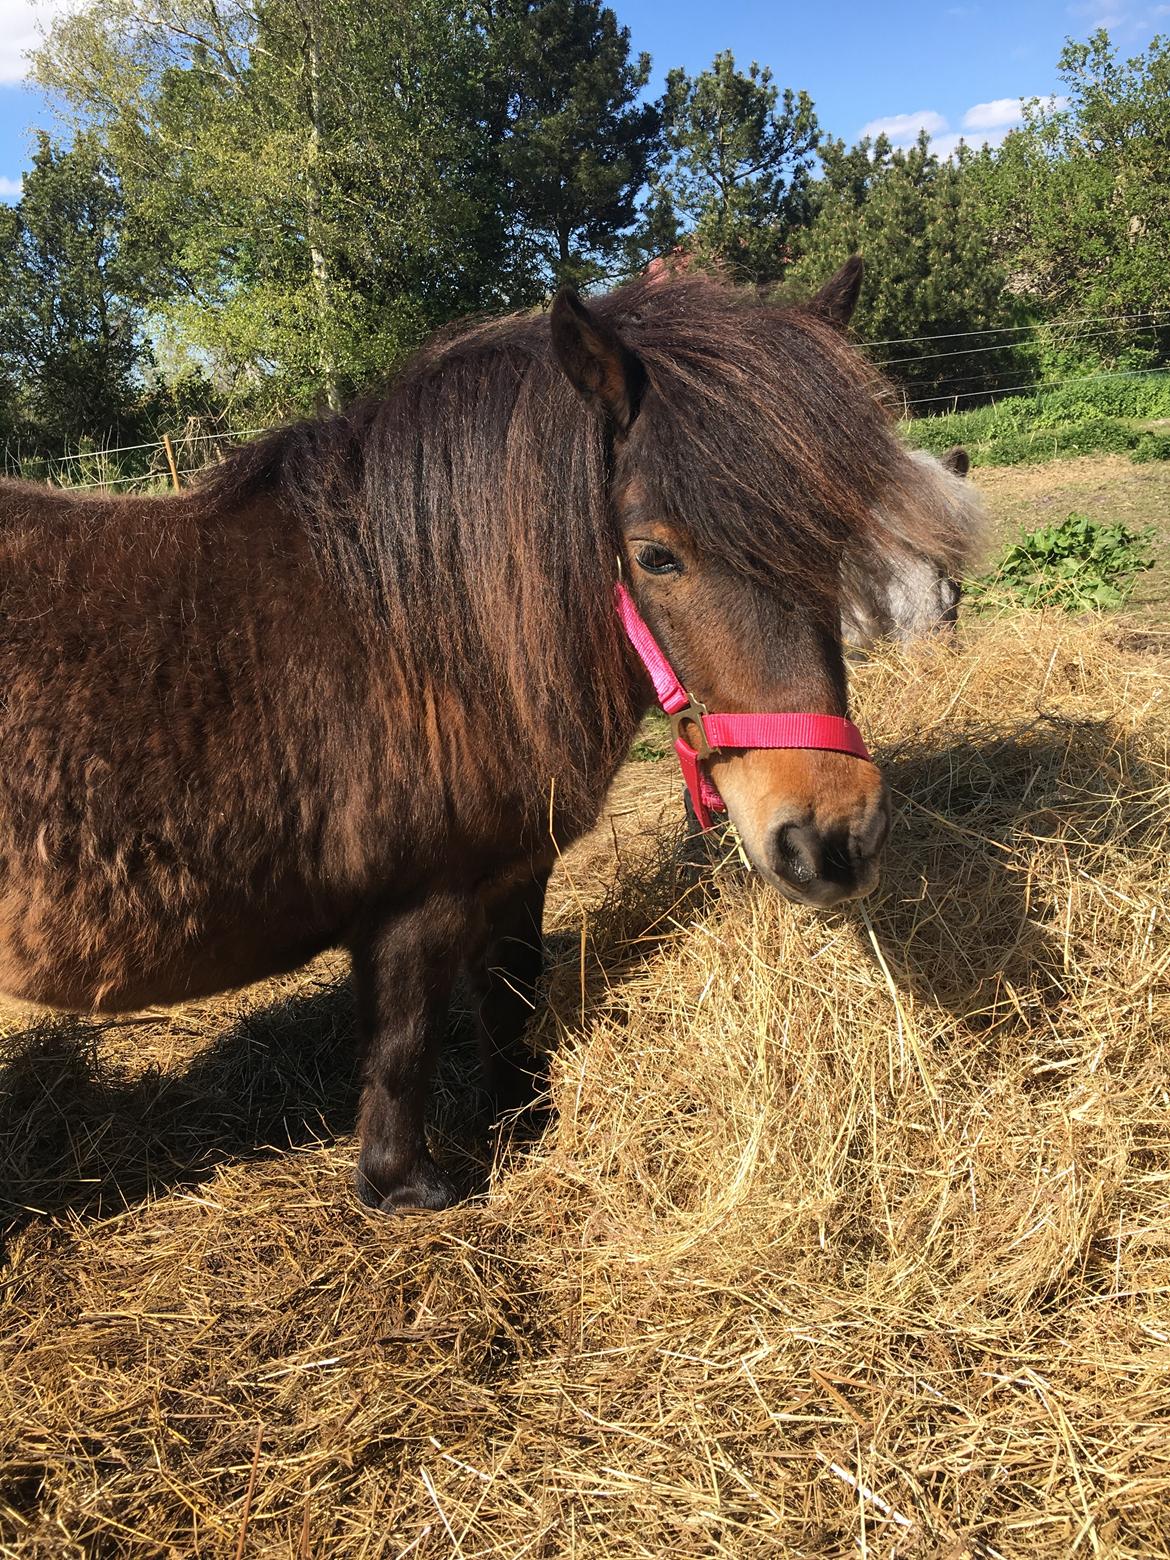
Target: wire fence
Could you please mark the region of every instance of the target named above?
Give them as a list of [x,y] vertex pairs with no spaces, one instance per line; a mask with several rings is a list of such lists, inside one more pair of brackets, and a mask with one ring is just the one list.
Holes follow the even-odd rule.
[[[243,441],[273,431],[282,424],[208,430],[193,423],[173,435],[126,445],[107,445],[29,458],[9,450],[0,453],[0,474],[20,477],[31,466],[34,474],[79,490],[132,488],[136,485],[165,483],[174,486],[190,481],[227,450]],[[1055,354],[1104,337],[1121,338],[1133,345],[1141,336],[1170,329],[1170,309],[1109,315],[1082,316],[1018,326],[984,327],[975,330],[857,342],[863,350],[940,343],[996,341],[981,345],[949,346],[942,350],[871,359],[876,367],[887,369],[990,354],[1010,353],[1013,349],[1040,346]],[[1170,372],[1170,364],[1153,367],[1109,370],[1057,379],[1035,379],[1013,384],[991,384],[987,380],[1012,376],[1011,368],[979,370],[959,381],[962,387],[924,396],[912,394],[914,383],[902,385],[901,405],[908,418],[919,408],[933,408],[917,415],[939,415],[942,409],[977,400],[990,405],[999,399],[1107,381],[1141,379]],[[130,472],[114,469],[133,455],[145,469]],[[936,386],[936,379],[918,381],[923,388]]]
[[1040,333],[1053,330],[1063,330],[1089,324],[1113,324],[1138,321],[1153,321],[1170,313],[1166,310],[1139,311],[1109,315],[1085,316],[1036,322],[1018,326],[984,327],[975,330],[929,335],[863,341],[858,344],[867,347],[876,347],[959,339],[1025,332]]
[[1170,371],[1170,365],[1137,370],[1121,370],[1082,376],[1075,376],[1057,380],[1038,380],[1018,385],[999,387],[993,390],[981,389],[905,400],[904,405],[910,407],[962,401],[981,396],[1010,396],[1037,390],[1052,390],[1074,384],[1086,384],[1123,379],[1143,379]]
[[[1043,344],[1051,349],[1058,350],[1079,346],[1086,341],[1109,337],[1127,336],[1132,339],[1152,331],[1170,327],[1170,309],[1158,321],[1140,325],[1124,324],[1097,328],[1066,335],[1059,338],[1042,338]],[[1034,345],[1036,338],[1006,342],[1000,341],[984,346],[952,348],[939,352],[918,353],[901,357],[874,359],[875,366],[884,367],[906,364],[914,364],[958,357],[965,358],[982,354],[1010,352],[1014,349]],[[949,337],[934,337],[923,341],[954,339]],[[867,348],[876,344],[870,343],[859,343]]]

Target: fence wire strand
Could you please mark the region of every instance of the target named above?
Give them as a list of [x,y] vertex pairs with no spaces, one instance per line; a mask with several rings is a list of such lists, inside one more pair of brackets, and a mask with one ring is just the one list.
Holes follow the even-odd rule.
[[[989,327],[971,331],[860,341],[860,349],[978,339],[993,336],[1017,335],[1019,340],[873,360],[876,367],[883,368],[1009,350],[1039,341],[1056,350],[1117,332],[1109,327],[1120,327],[1120,333],[1131,337],[1170,326],[1170,309],[1110,315],[1085,316],[1019,326]],[[1010,386],[989,386],[922,397],[902,397],[903,408],[936,406],[979,398],[993,400],[1036,390],[1051,390],[1070,385],[1128,378],[1141,378],[1170,371],[1170,364],[1151,368],[1110,371],[1052,381],[1039,380]],[[110,461],[119,456],[165,449],[161,439],[122,446],[113,446],[37,458],[56,476],[58,468],[72,463]],[[197,444],[231,443],[275,431],[281,424],[183,435],[171,441],[178,449]],[[74,491],[90,490],[165,479],[165,473],[149,471],[69,484]],[[1044,342],[1043,333],[1092,325],[1101,328]],[[180,473],[185,479],[195,474],[201,467]],[[22,462],[16,457],[17,475]]]
[[[986,353],[1010,351],[1018,347],[1031,346],[1031,341],[1002,342],[980,347],[950,349],[946,351],[917,354],[901,357],[872,360],[877,368],[905,364],[914,364],[954,357],[968,357]],[[1131,325],[1121,327],[1120,332],[1110,328],[1099,329],[1044,342],[1044,346],[1051,350],[1059,350],[1091,339],[1118,334],[1133,336],[1144,334],[1159,327],[1155,325]],[[1170,324],[1170,311],[1167,312],[1167,324]]]
[[981,389],[937,396],[905,400],[903,404],[907,407],[958,401],[980,396],[993,397],[999,395],[1005,396],[1036,389],[1051,390],[1073,384],[1084,384],[1125,378],[1142,379],[1152,375],[1170,371],[1170,364],[1149,369],[1117,371],[1085,376],[1079,376],[1053,381],[1036,381],[1020,385]]

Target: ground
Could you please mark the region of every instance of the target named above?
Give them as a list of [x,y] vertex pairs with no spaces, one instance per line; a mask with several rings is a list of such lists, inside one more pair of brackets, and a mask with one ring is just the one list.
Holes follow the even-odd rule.
[[1170,625],[1170,461],[1136,465],[1126,455],[1084,456],[1044,465],[976,468],[971,477],[987,498],[994,544],[1002,544],[1024,531],[1060,520],[1073,511],[1087,513],[1095,519],[1121,521],[1135,530],[1154,528],[1156,568],[1138,580],[1133,605],[1145,618]]
[[[1170,1557],[1170,931],[1170,784],[1162,571],[1140,604],[1141,625],[1011,615],[964,626],[958,651],[879,657],[857,674],[857,716],[881,755],[898,807],[882,888],[870,903],[826,916],[784,905],[719,849],[683,845],[678,774],[667,760],[629,764],[595,833],[566,856],[553,882],[548,995],[532,1037],[553,1055],[555,1118],[535,1142],[492,1128],[479,1098],[465,1019],[457,1012],[435,1104],[435,1146],[472,1196],[444,1215],[385,1220],[354,1201],[352,1014],[338,957],[252,991],[122,1023],[91,1025],[8,1014],[0,1039],[0,1556],[693,1556]],[[977,474],[1002,532],[1077,508],[1157,525],[1167,540],[1170,472],[1108,458]]]

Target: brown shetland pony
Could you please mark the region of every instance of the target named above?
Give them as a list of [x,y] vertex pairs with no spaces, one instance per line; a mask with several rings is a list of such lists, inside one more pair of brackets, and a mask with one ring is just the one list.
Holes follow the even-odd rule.
[[[651,695],[611,604],[619,566],[680,674],[711,709],[846,711],[838,628],[837,569],[882,548],[880,513],[898,514],[898,537],[944,560],[955,539],[935,534],[929,506],[917,520],[915,472],[874,396],[871,375],[837,330],[857,289],[849,267],[808,308],[777,310],[704,279],[629,284],[588,308],[563,294],[546,317],[520,316],[473,328],[426,349],[380,401],[287,428],[235,453],[190,494],[158,498],[84,498],[27,484],[0,484],[0,989],[14,999],[107,1013],[224,990],[297,966],[328,946],[349,945],[365,1046],[359,1192],[378,1207],[443,1207],[455,1193],[426,1150],[423,1107],[453,977],[461,961],[478,971],[485,1057],[504,1103],[531,1093],[533,1060],[518,1040],[539,970],[541,906],[554,851],[591,826]],[[888,810],[875,766],[836,752],[754,751],[718,755],[710,770],[760,872],[792,896],[827,904],[872,886]],[[800,828],[804,858],[796,871],[787,832]]]

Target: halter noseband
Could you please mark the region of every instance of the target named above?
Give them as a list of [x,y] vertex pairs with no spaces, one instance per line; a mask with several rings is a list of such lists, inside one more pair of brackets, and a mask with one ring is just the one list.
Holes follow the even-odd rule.
[[[615,605],[620,620],[653,685],[658,701],[671,722],[675,751],[698,822],[704,831],[712,826],[712,812],[726,810],[724,801],[701,767],[701,762],[722,748],[761,749],[801,748],[843,752],[871,762],[871,757],[856,726],[845,717],[807,713],[711,714],[687,692],[640,614],[628,589],[620,582],[615,585]],[[684,734],[683,727],[694,727],[698,745],[693,747]]]

